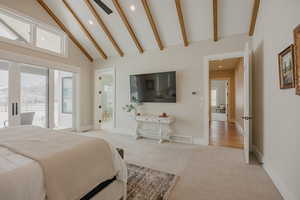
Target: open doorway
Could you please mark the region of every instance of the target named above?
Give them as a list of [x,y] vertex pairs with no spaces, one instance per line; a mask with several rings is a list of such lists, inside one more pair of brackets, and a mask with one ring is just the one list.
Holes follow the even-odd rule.
[[209,141],[210,145],[223,146],[237,148],[243,148],[243,121],[242,117],[244,116],[243,107],[243,97],[244,93],[243,82],[244,75],[243,68],[244,66],[243,61],[243,57],[237,57],[235,58],[231,58],[219,60],[213,60],[209,61],[209,88],[210,93],[209,126]]

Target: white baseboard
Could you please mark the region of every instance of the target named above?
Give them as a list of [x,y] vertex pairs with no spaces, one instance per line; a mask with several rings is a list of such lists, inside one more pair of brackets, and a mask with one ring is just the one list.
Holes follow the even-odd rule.
[[256,145],[252,145],[252,149],[255,156],[261,164],[262,163],[265,161],[263,159],[263,155]]
[[286,186],[276,174],[272,169],[271,167],[266,164],[264,164],[263,167],[269,176],[272,180],[274,184],[278,190],[281,194],[284,199],[285,200],[297,200],[300,198],[296,198],[296,196],[291,192],[289,190]]
[[191,143],[198,145],[205,145],[205,146],[209,145],[208,140],[204,138],[200,137],[195,137],[194,135],[193,140],[193,142]]
[[86,132],[92,130],[93,130],[94,126],[93,128],[93,125],[83,125],[85,126],[80,126],[80,128],[79,132]]

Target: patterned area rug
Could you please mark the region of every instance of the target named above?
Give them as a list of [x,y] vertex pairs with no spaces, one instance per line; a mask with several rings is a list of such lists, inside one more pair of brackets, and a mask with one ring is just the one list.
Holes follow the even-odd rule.
[[175,185],[178,178],[176,175],[163,172],[131,164],[127,164],[128,168],[128,180],[127,189],[128,193],[127,199],[130,200],[167,200],[170,193],[172,189]]

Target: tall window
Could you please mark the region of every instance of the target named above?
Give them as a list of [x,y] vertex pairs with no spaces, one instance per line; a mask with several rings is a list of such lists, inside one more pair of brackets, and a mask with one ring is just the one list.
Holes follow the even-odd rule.
[[212,89],[211,92],[211,106],[217,106],[217,89]]
[[66,56],[66,37],[64,33],[57,29],[53,27],[49,27],[49,25],[44,25],[38,22],[34,22],[28,17],[21,17],[9,11],[0,8],[0,38],[5,41],[9,42],[10,41],[14,41],[14,44],[18,45],[19,44],[26,47],[45,50],[54,53],[58,55]]

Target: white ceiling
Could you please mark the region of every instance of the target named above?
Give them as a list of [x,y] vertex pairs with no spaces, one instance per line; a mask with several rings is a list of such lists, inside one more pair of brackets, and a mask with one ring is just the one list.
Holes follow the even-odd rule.
[[[211,40],[213,35],[212,0],[181,0],[182,8],[189,42],[195,42],[203,40]],[[233,35],[248,33],[253,3],[253,0],[219,0],[219,35],[221,38]],[[175,0],[147,0],[154,19],[157,25],[162,42],[165,47],[173,45],[183,45],[175,4]],[[151,27],[147,19],[141,0],[119,0],[120,4],[123,8],[141,44],[145,51],[152,49],[158,49]],[[120,18],[111,0],[103,0],[113,11],[112,15],[108,15],[93,2],[94,7],[95,7],[115,39],[123,51],[125,55],[139,53],[135,45]],[[119,56],[106,36],[85,4],[83,0],[66,0],[92,34],[109,57]],[[81,30],[79,25],[74,18],[69,12],[61,0],[44,0],[47,4],[54,12],[59,19],[63,22],[92,56],[95,59],[101,58],[93,45]],[[130,11],[130,5],[136,5],[136,11]],[[94,24],[90,25],[87,20],[92,20]]]

